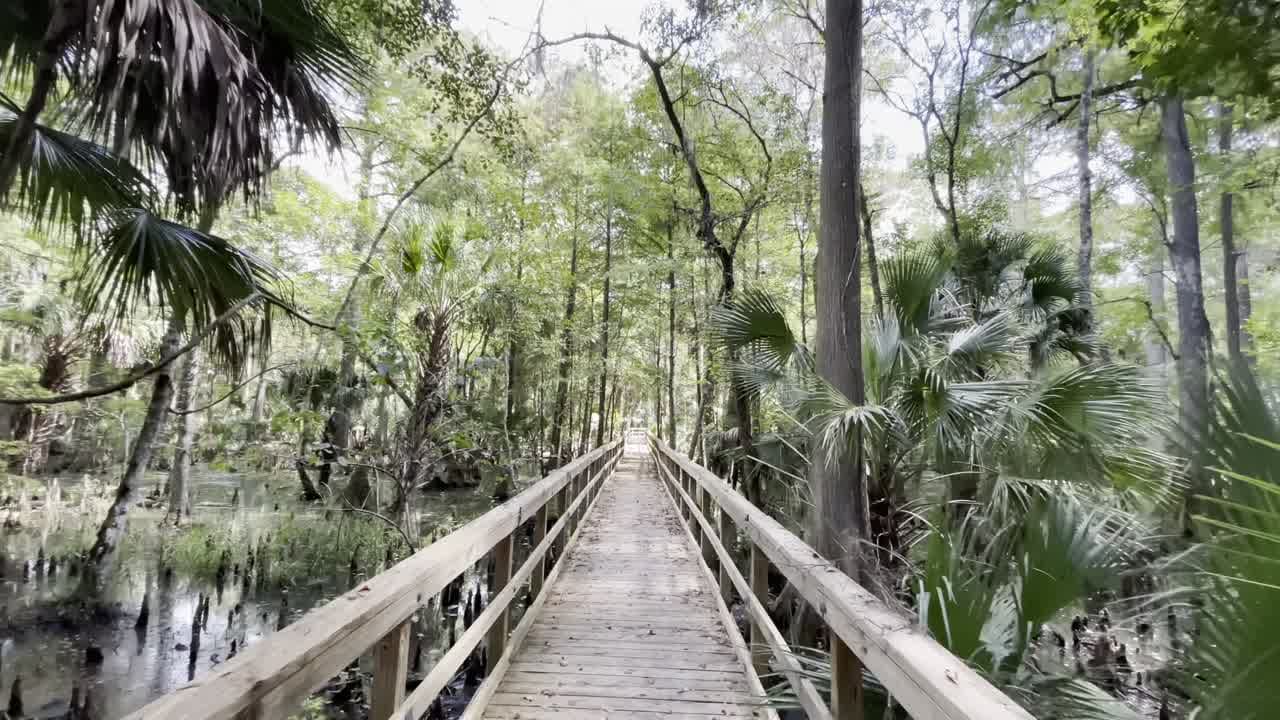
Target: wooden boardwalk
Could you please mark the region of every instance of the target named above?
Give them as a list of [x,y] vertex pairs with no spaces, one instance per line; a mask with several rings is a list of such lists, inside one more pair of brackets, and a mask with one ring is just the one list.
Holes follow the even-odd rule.
[[748,650],[736,631],[728,633],[725,622],[732,622],[703,564],[643,446],[628,445],[614,477],[605,484],[576,545],[566,557],[567,566],[550,588],[546,603],[520,647],[512,649],[511,663],[483,713],[485,718],[537,720],[592,718],[648,718],[767,717],[773,714],[761,708],[759,680],[751,670]]

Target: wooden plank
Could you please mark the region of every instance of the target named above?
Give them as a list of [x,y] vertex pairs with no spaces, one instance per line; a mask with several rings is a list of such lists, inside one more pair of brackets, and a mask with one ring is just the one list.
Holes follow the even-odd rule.
[[518,658],[510,664],[511,671],[550,673],[569,675],[598,675],[629,676],[650,678],[695,679],[716,679],[726,681],[745,680],[742,672],[736,668],[730,671],[720,670],[623,666],[608,666],[602,665],[590,667],[572,664],[563,666],[556,662],[526,662]]
[[409,640],[411,623],[406,620],[379,642],[374,653],[374,670],[372,682],[371,717],[388,718],[404,699],[408,665]]
[[628,688],[677,690],[683,692],[701,690],[705,691],[748,694],[744,679],[737,677],[718,679],[684,677],[664,678],[635,676],[597,675],[583,673],[564,675],[559,673],[519,672],[513,670],[508,672],[506,679],[510,686],[532,685],[562,687],[571,690],[577,688],[587,689],[624,687]]
[[539,664],[555,664],[564,667],[574,666],[581,667],[602,667],[615,666],[637,668],[652,668],[698,670],[712,670],[728,672],[741,672],[741,666],[734,656],[717,656],[713,659],[701,657],[685,658],[683,653],[671,653],[655,658],[620,657],[615,655],[592,655],[577,653],[572,654],[554,651],[538,652],[538,648],[530,648],[520,656],[523,661]]
[[633,681],[629,683],[610,686],[589,685],[584,683],[563,684],[551,681],[515,682],[510,680],[503,685],[504,692],[535,696],[572,696],[606,698],[646,699],[664,701],[682,701],[693,700],[701,702],[728,703],[738,705],[760,705],[763,698],[741,691],[683,687],[656,687],[637,684]]
[[621,711],[652,711],[656,709],[666,713],[684,713],[710,715],[724,717],[752,717],[752,709],[743,704],[687,701],[668,701],[662,702],[641,698],[612,698],[566,695],[526,695],[511,693],[496,693],[490,706],[503,706],[599,710],[608,712]]
[[566,707],[529,707],[501,706],[493,709],[488,716],[498,720],[705,720],[718,715],[692,714],[685,712],[646,712],[637,710],[611,711],[606,715],[598,710],[576,710]]
[[729,514],[739,529],[754,541],[811,606],[816,609],[836,636],[840,637],[915,720],[1032,720],[1032,716],[962,661],[919,630],[914,621],[896,612],[825,560],[793,534],[751,504],[719,478],[668,447],[660,439],[651,437],[650,443],[710,493],[721,510]]

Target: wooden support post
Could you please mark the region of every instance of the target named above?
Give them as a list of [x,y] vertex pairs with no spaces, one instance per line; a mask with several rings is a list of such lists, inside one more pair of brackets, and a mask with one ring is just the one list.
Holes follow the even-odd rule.
[[[492,598],[505,587],[511,577],[514,545],[514,536],[509,534],[493,547],[494,571],[493,585],[489,589],[489,597]],[[492,668],[501,659],[505,652],[509,632],[510,610],[508,606],[502,610],[498,618],[488,632],[487,643],[488,667]]]
[[[769,561],[766,555],[755,542],[750,542],[751,549],[750,556],[749,579],[751,591],[758,601],[767,608],[769,604],[768,578],[769,570]],[[752,651],[756,672],[760,675],[770,672],[769,651],[764,646],[767,641],[763,629],[754,622],[751,625],[751,637]]]
[[[713,573],[719,574],[719,561],[708,533],[704,532],[700,523],[699,526],[699,538],[704,562]],[[700,512],[709,524],[714,523],[715,519],[711,513],[714,504],[709,494],[700,488],[698,495]]]
[[[548,524],[549,502],[543,504],[536,513],[533,523],[533,534],[530,547],[535,548],[541,543],[546,536]],[[540,594],[546,574],[546,558],[544,554],[537,562],[530,578],[530,597],[534,598]]]
[[[721,510],[718,514],[718,534],[722,545],[731,555],[736,544],[736,528],[728,514]],[[728,605],[732,596],[734,587],[727,568],[723,562],[719,566],[718,581],[722,597]]]
[[411,622],[405,621],[392,630],[377,643],[375,650],[370,717],[385,719],[392,717],[396,709],[404,699],[407,679],[409,643]]
[[831,649],[832,671],[832,720],[864,720],[863,678],[863,668],[862,663],[840,638],[832,634]]

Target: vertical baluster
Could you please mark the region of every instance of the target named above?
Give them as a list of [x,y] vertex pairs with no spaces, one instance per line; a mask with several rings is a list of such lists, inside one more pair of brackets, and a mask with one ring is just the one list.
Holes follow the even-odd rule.
[[380,640],[375,649],[374,668],[370,717],[385,720],[391,717],[404,698],[408,667],[408,653],[411,622],[405,621],[392,630]]
[[[769,604],[768,575],[769,571],[769,562],[767,557],[754,541],[751,541],[749,579],[751,592],[760,603],[767,608]],[[770,672],[769,659],[770,652],[763,646],[767,643],[763,630],[754,620],[751,624],[751,634],[750,641],[752,645],[754,664],[757,674],[764,674]]]
[[[704,562],[714,573],[719,573],[719,563],[709,535],[699,523],[698,537]],[[707,520],[709,524],[714,522],[711,512],[713,503],[709,493],[700,485],[698,494],[699,508],[703,517]]]
[[[512,574],[512,566],[514,543],[514,535],[508,534],[493,547],[494,577],[489,596],[491,604],[494,596],[504,588],[509,581]],[[503,608],[498,618],[487,634],[487,655],[489,669],[493,667],[501,658],[505,652],[509,630],[510,611],[509,606]]]
[[[547,534],[549,506],[549,501],[541,506],[536,512],[533,524],[533,535],[531,543],[531,549],[542,543]],[[546,576],[546,554],[537,561],[530,578],[530,598],[536,598],[540,593]]]
[[[736,528],[727,513],[720,509],[718,516],[718,534],[722,545],[731,556],[736,542]],[[722,597],[728,604],[733,592],[733,585],[725,564],[720,563],[718,580]]]
[[831,634],[832,680],[832,720],[864,720],[863,678],[863,669],[861,661],[839,637]]

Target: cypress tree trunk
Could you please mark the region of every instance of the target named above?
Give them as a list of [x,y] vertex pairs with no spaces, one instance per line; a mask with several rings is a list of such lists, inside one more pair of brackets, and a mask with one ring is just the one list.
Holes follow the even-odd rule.
[[605,263],[603,285],[600,372],[598,394],[598,410],[599,420],[595,436],[595,447],[604,443],[604,421],[606,409],[609,349],[610,298],[611,290],[610,274],[612,267],[612,208],[610,208],[606,217],[605,248]]
[[1092,268],[1093,240],[1092,213],[1092,176],[1090,166],[1090,147],[1089,132],[1092,113],[1091,109],[1094,80],[1094,50],[1086,50],[1084,58],[1084,82],[1079,103],[1080,119],[1076,134],[1080,208],[1079,215],[1080,244],[1078,255],[1078,273],[1082,291],[1082,303],[1090,308],[1093,303]]
[[[1247,284],[1248,269],[1245,254],[1237,249],[1234,230],[1233,193],[1227,189],[1220,196],[1220,224],[1222,239],[1224,295],[1226,333],[1229,355],[1232,360],[1238,362],[1244,359],[1244,351],[1250,342],[1244,327],[1245,318],[1244,308],[1250,302],[1245,288],[1243,303],[1240,280],[1242,271]],[[1218,141],[1221,153],[1228,162],[1232,147],[1233,118],[1231,105],[1221,104],[1219,108]]]
[[[1152,315],[1158,321],[1163,319],[1166,308],[1164,270],[1165,272],[1165,258],[1168,252],[1165,242],[1164,221],[1157,216],[1154,229],[1156,240],[1148,265],[1146,280],[1147,293]],[[1168,352],[1163,340],[1156,328],[1152,327],[1146,333],[1144,343],[1144,352],[1149,376],[1163,391],[1167,386],[1167,372]]]
[[578,228],[579,222],[579,206],[576,194],[573,206],[573,231],[570,264],[570,278],[560,344],[560,357],[553,414],[553,421],[549,443],[555,468],[564,463],[562,440],[566,421],[569,375],[572,365],[573,335],[572,323],[576,301],[579,246]]
[[[1183,429],[1193,440],[1202,437],[1207,427],[1208,409],[1208,363],[1210,330],[1204,307],[1197,205],[1195,194],[1195,168],[1188,137],[1182,97],[1166,96],[1161,99],[1161,129],[1171,195],[1173,234],[1170,254],[1176,281],[1177,312],[1179,331],[1178,355],[1179,417]],[[1203,494],[1207,489],[1202,468],[1193,462],[1187,502],[1197,494]]]
[[676,366],[675,354],[676,314],[676,305],[675,296],[676,282],[674,258],[674,229],[675,217],[673,208],[673,214],[667,228],[668,232],[667,256],[669,267],[667,280],[668,288],[668,312],[667,395],[669,411],[667,434],[669,446],[674,448],[676,444],[676,436],[677,432],[674,393]]
[[877,317],[883,318],[885,311],[882,291],[878,269],[878,261],[873,232],[873,220],[864,187],[859,185],[859,206],[861,215],[863,238],[866,248],[866,254],[869,278]]
[[[862,36],[862,0],[827,0],[818,260],[815,265],[817,372],[852,403],[861,405],[865,399],[861,358],[861,310],[858,200],[860,160],[859,131]],[[868,494],[863,473],[861,439],[857,437],[851,447],[818,448],[811,469],[815,508],[812,518],[814,547],[852,577],[859,580],[863,575],[861,542],[869,536]]]

